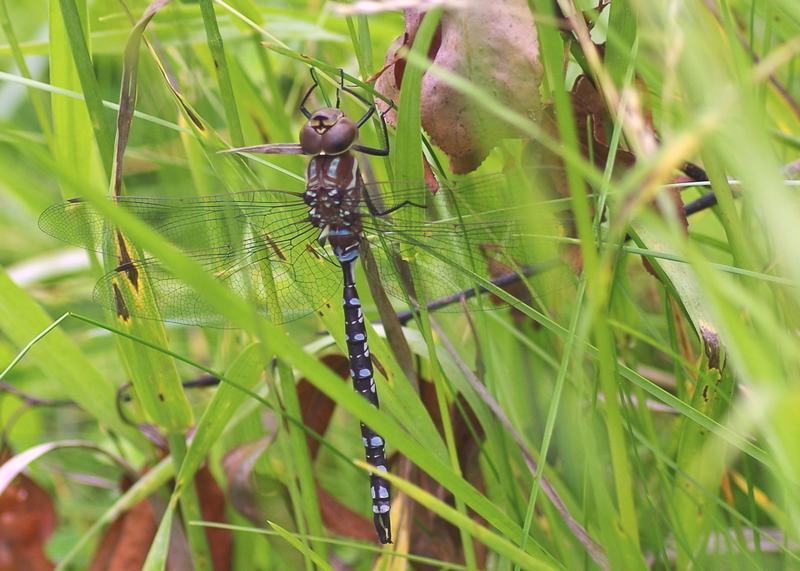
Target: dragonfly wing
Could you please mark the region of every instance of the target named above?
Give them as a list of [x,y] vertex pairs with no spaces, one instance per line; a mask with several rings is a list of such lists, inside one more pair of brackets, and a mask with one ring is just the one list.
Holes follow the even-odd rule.
[[245,153],[268,154],[307,154],[302,148],[300,144],[294,143],[280,143],[276,144],[266,144],[226,149],[219,153]]
[[106,235],[105,220],[96,210],[87,208],[87,204],[80,200],[72,199],[68,201],[51,205],[39,217],[39,227],[44,233],[70,244],[85,248],[91,251],[102,251],[102,244]]
[[[303,222],[306,208],[300,194],[273,190],[263,190],[202,197],[166,198],[132,196],[109,199],[140,219],[173,243],[188,251],[214,249],[234,245],[249,233],[268,228],[273,220],[282,234],[292,231],[287,222]],[[90,203],[80,199],[72,199],[47,208],[40,217],[39,226],[44,232],[65,242],[97,252],[115,251],[115,229]]]
[[477,211],[486,211],[494,209],[503,204],[509,204],[510,197],[518,198],[521,194],[524,202],[533,202],[548,201],[564,197],[558,192],[553,183],[553,177],[563,176],[563,168],[544,165],[540,166],[512,169],[508,171],[477,175],[459,179],[423,181],[382,181],[365,183],[364,187],[369,199],[362,207],[362,211],[367,215],[385,211],[392,211],[401,206],[425,205],[429,203],[429,199],[448,194],[456,195],[462,203]]
[[[222,250],[191,254],[191,258],[219,280],[222,285],[249,302],[255,309],[277,323],[284,323],[306,315],[323,304],[332,297],[338,286],[338,266],[313,248],[311,241],[299,242],[294,250],[287,250],[283,257],[276,257],[268,244],[263,244],[239,251]],[[95,301],[124,317],[130,316],[193,325],[225,327],[226,323],[216,308],[193,288],[177,278],[155,258],[146,258],[124,264],[103,276],[97,283],[94,293]],[[144,288],[150,288],[155,305],[143,303],[145,296]]]
[[473,227],[464,232],[464,228],[454,229],[448,234],[438,234],[411,233],[396,229],[388,230],[372,238],[370,244],[376,246],[376,258],[383,282],[388,294],[404,302],[409,289],[407,261],[412,261],[416,270],[412,285],[418,299],[428,302],[476,287],[475,275],[488,280],[510,273],[522,273],[527,261],[522,244],[512,236],[508,227],[506,236],[492,228]]
[[[472,291],[479,283],[476,275],[485,280],[523,276],[535,262],[556,256],[541,257],[541,252],[531,246],[531,228],[536,228],[536,233],[559,235],[561,223],[554,213],[560,206],[539,199],[525,188],[513,186],[505,175],[491,175],[468,181],[466,187],[440,189],[436,196],[423,196],[424,205],[410,205],[388,216],[364,216],[364,227],[376,249],[376,258],[385,288],[390,295],[404,301],[409,290],[408,273],[403,267],[398,271],[398,259],[412,259],[417,270],[413,284],[417,297],[428,302],[463,292]],[[506,290],[527,301],[531,294],[521,278],[514,287]],[[475,299],[471,304],[475,307],[491,307],[495,304]],[[453,308],[459,310],[459,305],[454,303]]]

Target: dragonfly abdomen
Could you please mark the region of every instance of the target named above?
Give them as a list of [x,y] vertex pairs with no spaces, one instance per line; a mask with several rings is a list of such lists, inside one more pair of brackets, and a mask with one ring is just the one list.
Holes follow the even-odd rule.
[[[379,404],[373,373],[372,359],[370,354],[361,303],[356,289],[354,271],[355,259],[341,262],[344,276],[343,305],[345,324],[345,333],[351,372],[354,389],[371,404],[377,408]],[[390,508],[390,492],[388,482],[378,475],[374,474],[370,476],[370,483],[374,524],[379,536],[381,543],[391,543]],[[362,422],[361,429],[366,461],[382,472],[387,470],[383,438]]]

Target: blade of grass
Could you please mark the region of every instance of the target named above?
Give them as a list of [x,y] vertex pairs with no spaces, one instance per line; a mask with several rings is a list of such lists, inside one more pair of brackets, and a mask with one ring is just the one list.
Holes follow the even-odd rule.
[[172,523],[175,511],[176,504],[170,501],[162,518],[141,571],[163,571],[166,567],[167,557],[169,553],[169,549],[172,527]]
[[[381,476],[386,478],[394,487],[400,490],[417,502],[459,528],[467,530],[470,535],[507,559],[518,564],[524,569],[554,569],[561,568],[548,558],[538,558],[530,555],[502,537],[494,533],[420,488],[392,474],[381,472]],[[365,462],[356,461],[357,465],[374,473],[379,471]]]
[[207,43],[214,62],[219,90],[223,105],[233,146],[238,147],[245,146],[236,100],[231,81],[222,38],[219,30],[212,0],[199,0],[202,15],[206,31]]
[[270,521],[266,522],[274,529],[276,533],[296,549],[302,553],[317,565],[321,569],[328,571],[333,571],[333,567],[327,563],[325,559],[310,549],[296,537],[280,526]]
[[[420,92],[425,68],[421,66],[406,66],[403,75],[403,81],[401,86],[394,154],[394,175],[397,180],[406,181],[423,180],[423,163],[420,109]],[[442,15],[441,10],[434,9],[426,13],[416,33],[409,57],[425,58]]]
[[111,173],[113,142],[112,129],[103,110],[102,100],[87,42],[88,26],[86,16],[88,9],[84,0],[79,7],[75,0],[58,0],[65,33],[80,82],[86,108],[91,119],[94,136],[105,173]]
[[82,85],[71,50],[70,38],[57,1],[51,0],[49,8],[50,24],[50,82],[54,89],[63,89],[80,93],[81,102],[72,101],[59,97],[51,97],[51,108],[54,134],[53,155],[58,164],[74,173],[80,178],[97,183],[105,180],[102,173],[103,165],[94,138],[92,124],[88,112],[89,104],[82,93]]
[[[23,77],[0,71],[0,80],[12,82],[44,92],[75,100],[84,101],[83,95],[76,91],[48,84],[28,78]],[[190,132],[190,130],[177,124],[140,111],[134,111],[134,116],[140,120],[164,127],[168,129],[180,132]],[[116,111],[119,111],[119,104],[102,99],[101,103],[104,108]],[[65,137],[68,133],[64,133],[60,136]]]
[[[256,343],[247,346],[237,357],[224,375],[226,381],[219,387],[197,423],[194,434],[176,478],[176,493],[180,493],[182,486],[192,478],[213,445],[222,434],[224,428],[248,395],[241,388],[252,389],[258,382],[264,369],[263,347]],[[233,386],[230,382],[235,382],[238,386]]]
[[[0,25],[7,40],[15,63],[21,75],[27,79],[31,79],[32,75],[26,61],[8,12],[7,0],[0,0]],[[52,131],[49,118],[46,111],[46,101],[43,95],[29,87],[30,100],[37,118],[37,120],[48,144],[52,147],[54,143]]]
[[[36,366],[46,377],[57,380],[68,397],[92,415],[99,422],[122,436],[142,450],[147,449],[147,442],[139,432],[127,424],[119,417],[115,406],[116,396],[115,388],[107,377],[98,371],[76,343],[60,328],[51,328],[52,320],[39,305],[10,279],[5,271],[0,270],[0,327],[8,338],[19,347],[29,348],[32,359]],[[42,336],[43,329],[49,331],[46,337]]]
[[[286,427],[289,432],[288,444],[292,458],[292,463],[297,475],[302,512],[310,535],[317,536],[322,536],[324,531],[311,460],[311,456],[304,432],[290,425]],[[288,415],[297,418],[302,417],[300,404],[297,393],[296,383],[292,370],[282,361],[278,361],[278,373],[283,407]],[[314,562],[318,559],[326,560],[328,556],[326,545],[315,542],[308,546],[303,545],[303,551],[315,554],[311,558]]]

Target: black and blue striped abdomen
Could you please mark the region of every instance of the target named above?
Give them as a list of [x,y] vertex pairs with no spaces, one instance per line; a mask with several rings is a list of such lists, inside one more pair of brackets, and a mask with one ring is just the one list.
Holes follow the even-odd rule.
[[[354,275],[355,259],[342,261],[344,281],[343,304],[346,339],[352,379],[355,390],[377,408],[379,404],[373,373],[372,359],[369,350],[361,303],[356,289]],[[374,523],[381,543],[391,543],[390,508],[390,492],[388,482],[378,475],[372,474],[370,484],[374,519]],[[361,430],[365,453],[366,461],[381,471],[387,471],[383,438],[377,434],[369,427],[361,422]]]

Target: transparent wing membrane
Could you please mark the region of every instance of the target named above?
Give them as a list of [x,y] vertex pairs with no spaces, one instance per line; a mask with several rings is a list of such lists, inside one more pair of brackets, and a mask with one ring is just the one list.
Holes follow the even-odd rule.
[[[535,179],[510,176],[504,173],[477,177],[454,183],[442,183],[435,194],[424,184],[371,183],[364,186],[369,199],[361,201],[362,241],[368,243],[377,261],[381,280],[387,293],[404,303],[410,297],[428,302],[478,285],[473,273],[488,280],[515,272],[523,275],[527,266],[544,259],[541,247],[532,246],[531,233],[557,235],[570,223],[564,221],[562,202],[536,190]],[[331,251],[316,244],[319,231],[308,222],[308,209],[300,194],[273,190],[257,190],[224,195],[184,198],[121,197],[115,202],[148,224],[225,285],[275,322],[285,322],[307,314],[331,299],[341,287],[341,272]],[[225,326],[215,309],[152,257],[131,255],[135,258],[102,277],[95,288],[95,299],[104,306],[133,315],[193,325]],[[116,254],[116,232],[89,203],[77,199],[49,207],[40,218],[40,228],[51,236],[92,251]],[[142,277],[142,286],[152,288],[159,312],[145,315],[121,281],[131,270]],[[491,307],[491,303],[472,300],[474,307]],[[524,297],[525,286],[514,291]]]
[[[210,252],[203,256],[191,256],[226,287],[247,300],[259,311],[275,322],[283,323],[305,316],[331,298],[338,288],[339,268],[320,253],[312,252],[283,260],[271,255],[266,247],[247,252],[223,253]],[[94,291],[94,301],[118,313],[120,306],[120,292],[124,292],[124,301],[127,313],[134,316],[190,325],[225,327],[226,323],[217,310],[192,288],[176,278],[155,258],[139,260],[107,273],[98,281]],[[149,313],[138,304],[120,283],[133,268],[141,277],[141,287],[151,287],[158,309]]]
[[[408,263],[415,265],[413,289],[418,301],[430,302],[458,292],[475,288],[479,283],[475,276],[490,280],[514,274],[524,277],[530,266],[544,259],[532,242],[532,233],[562,234],[569,221],[558,202],[545,199],[524,187],[528,180],[516,187],[504,175],[488,175],[450,186],[442,186],[435,195],[406,187],[391,195],[394,200],[414,201],[390,216],[372,216],[364,220],[365,234],[373,248],[384,288],[394,298],[406,300],[411,291]],[[489,308],[498,305],[473,296],[468,304],[473,308]],[[519,297],[530,299],[532,292],[527,291],[522,278],[512,292]],[[553,242],[552,257],[557,256],[557,245]],[[456,311],[462,310],[458,303],[448,307]],[[382,193],[388,194],[396,189],[381,188]]]
[[[264,230],[268,228],[284,235],[291,232],[291,223],[303,222],[305,207],[299,194],[270,190],[265,190],[201,197],[172,198],[126,197],[111,199],[149,225],[174,244],[189,249],[213,248],[232,243],[236,237],[245,235],[247,230]],[[102,215],[87,202],[78,198],[48,207],[39,218],[39,225],[42,231],[62,241],[94,251],[103,252],[113,231]],[[281,218],[290,225],[286,229],[272,220]]]

